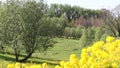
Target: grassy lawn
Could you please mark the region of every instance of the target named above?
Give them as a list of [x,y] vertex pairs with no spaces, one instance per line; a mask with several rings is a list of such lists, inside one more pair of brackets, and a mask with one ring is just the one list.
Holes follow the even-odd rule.
[[75,54],[79,57],[80,55],[80,50],[81,52],[79,44],[79,40],[68,39],[60,38],[56,38],[54,39],[58,42],[54,45],[54,47],[49,49],[45,52],[41,53],[34,53],[33,56],[35,56],[46,59],[55,60],[57,61],[62,60],[69,60],[69,56],[74,53]]
[[[69,56],[74,53],[75,54],[78,56],[79,59],[81,51],[80,49],[79,40],[68,39],[60,38],[56,38],[54,39],[58,42],[54,45],[55,46],[49,49],[45,52],[38,53],[40,52],[37,53],[35,53],[31,56],[33,57],[31,58],[26,62],[31,62],[32,61],[36,63],[40,63],[45,62],[49,63],[51,66],[54,66],[54,64],[58,64],[60,62],[58,61],[65,60],[69,60]],[[0,54],[0,64],[2,64],[4,62],[8,62],[9,63],[14,62],[14,58],[16,58],[12,55],[6,54]]]

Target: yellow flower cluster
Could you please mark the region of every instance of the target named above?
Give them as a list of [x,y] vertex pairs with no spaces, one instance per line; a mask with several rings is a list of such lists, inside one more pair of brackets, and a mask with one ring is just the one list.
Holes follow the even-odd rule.
[[[110,37],[107,37],[105,42],[103,41],[99,41],[93,44],[92,46],[82,49],[82,51],[80,59],[80,61],[75,54],[72,54],[70,57],[69,61],[61,61],[60,64],[55,66],[55,68],[120,68],[120,40],[115,40],[114,37],[108,36]],[[33,65],[27,64],[23,64],[17,63],[15,64],[9,64],[7,68],[23,68],[21,67],[26,68],[48,68],[47,64],[45,63],[44,63],[41,65],[31,64]]]
[[109,36],[109,37],[106,38],[106,42],[102,41],[99,41],[95,43],[90,47],[83,49],[82,48],[81,60],[79,62],[80,68],[86,68],[84,67],[95,68],[116,68],[120,67],[120,40],[115,40],[114,37]]
[[29,64],[25,63],[27,64],[23,63],[18,63],[18,62],[14,64],[8,64],[7,68],[49,68],[47,64],[46,63],[40,64]]
[[90,47],[82,49],[82,53],[80,59],[80,60],[77,58],[75,54],[73,54],[70,56],[70,60],[68,62],[62,61],[61,60],[60,65],[58,65],[54,68],[120,68],[120,40],[115,40],[114,37],[109,36],[107,37],[105,42],[103,41],[99,41],[95,43]]

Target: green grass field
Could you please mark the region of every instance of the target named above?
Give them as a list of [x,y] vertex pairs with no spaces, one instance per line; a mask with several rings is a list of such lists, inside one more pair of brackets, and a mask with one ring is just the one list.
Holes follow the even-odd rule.
[[[65,61],[69,60],[69,56],[74,53],[75,54],[78,56],[79,59],[81,51],[80,49],[79,40],[68,39],[60,38],[55,38],[55,39],[57,42],[54,46],[50,48],[46,51],[44,52],[40,52],[34,53],[30,59],[29,58],[27,62],[33,62],[37,63],[46,62],[50,64],[51,65],[58,64],[59,62],[59,61],[63,60],[67,60]],[[4,62],[7,63],[5,62],[10,63],[14,63],[15,62],[14,59],[15,58],[14,55],[6,54],[2,54],[1,52],[0,57],[0,63],[3,67],[2,63]]]
[[33,56],[37,55],[38,57],[46,59],[59,60],[68,60],[69,56],[73,53],[74,53],[79,56],[80,56],[80,51],[79,40],[68,39],[60,38],[56,38],[54,39],[58,42],[54,45],[54,47],[47,50],[46,52],[40,53],[37,54],[37,53],[33,55]]

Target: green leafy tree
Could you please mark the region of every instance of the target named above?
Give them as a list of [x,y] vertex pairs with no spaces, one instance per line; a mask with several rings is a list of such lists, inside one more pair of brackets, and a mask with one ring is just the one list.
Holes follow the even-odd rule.
[[65,37],[68,38],[70,37],[70,32],[71,28],[70,27],[66,27],[63,34],[64,34]]
[[70,33],[71,37],[75,39],[76,37],[76,30],[73,26],[70,31]]
[[21,17],[20,16],[20,7],[17,6],[18,2],[11,0],[12,1],[7,1],[7,2],[4,6],[6,7],[4,11],[2,12],[1,17],[1,22],[0,20],[1,24],[0,27],[1,25],[1,40],[3,44],[1,45],[4,45],[5,48],[5,45],[11,45],[9,47],[13,48],[14,52],[15,52],[16,60],[18,59],[18,53],[20,53],[19,49],[20,51],[22,47],[20,46],[18,46],[18,42],[21,38],[22,30],[20,26],[22,26],[23,21]]
[[97,27],[99,28],[96,28],[95,36],[95,40],[98,41],[100,40],[104,32],[102,29],[103,28]]
[[83,27],[81,26],[80,26],[76,28],[76,38],[80,38],[82,35],[82,31]]
[[[42,18],[44,15],[44,4],[42,0],[38,2],[34,1],[22,1],[8,0],[5,5],[6,7],[5,11],[2,12],[1,19],[1,26],[0,24],[1,28],[1,39],[4,44],[5,45],[9,45],[8,47],[12,48],[14,51],[16,57],[16,61],[20,62],[24,62],[25,61],[32,56],[33,53],[37,50],[45,50],[52,46],[54,42],[53,41],[51,38],[51,36],[50,32],[46,34],[45,31],[45,30],[47,31],[46,27],[48,26],[45,26],[50,24],[48,24],[43,22]],[[21,59],[19,58],[21,54],[22,53],[24,53],[25,54],[23,58]]]
[[80,45],[83,47],[85,47],[93,43],[95,39],[94,40],[95,30],[94,31],[95,27],[90,27],[87,29],[83,29],[82,35],[80,39]]
[[88,45],[88,40],[87,29],[83,29],[82,36],[81,35],[79,46],[80,44],[80,48],[82,48]]
[[97,27],[90,27],[87,29],[88,33],[87,31],[88,37],[88,43],[91,44],[93,42],[95,33],[95,28]]

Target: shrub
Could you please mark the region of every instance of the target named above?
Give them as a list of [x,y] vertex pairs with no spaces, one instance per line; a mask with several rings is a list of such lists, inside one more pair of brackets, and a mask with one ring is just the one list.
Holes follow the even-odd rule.
[[103,32],[102,28],[98,27],[97,29],[96,27],[95,37],[95,41],[96,41],[100,40],[104,32]]
[[87,44],[88,46],[88,37],[87,30],[85,28],[82,33],[82,37],[81,35],[79,46],[80,44],[80,48],[85,47]]

